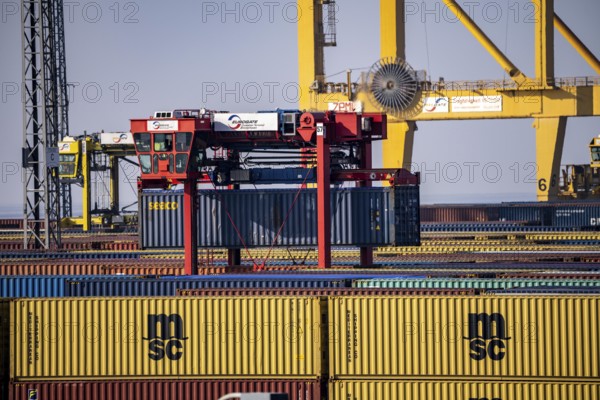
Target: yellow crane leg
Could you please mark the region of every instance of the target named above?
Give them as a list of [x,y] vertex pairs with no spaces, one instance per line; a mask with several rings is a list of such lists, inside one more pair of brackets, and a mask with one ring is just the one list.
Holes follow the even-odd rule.
[[532,0],[532,3],[537,11],[535,21],[535,64],[536,78],[541,87],[547,87],[554,78],[554,0]]
[[389,57],[398,57],[405,60],[405,0],[380,0],[380,53],[382,58]]
[[559,192],[560,165],[565,135],[567,118],[565,117],[556,117],[552,118],[536,118],[533,125],[536,130],[536,152],[537,174],[537,201],[543,201],[556,200]]
[[392,121],[388,121],[387,128],[387,140],[383,141],[382,147],[383,159],[383,168],[403,168],[410,169],[412,161],[412,156],[414,141],[414,133],[416,129],[416,123],[411,121],[404,121],[400,122]]
[[[405,0],[380,0],[380,53],[382,58],[389,57],[397,57],[401,59],[405,59],[405,41],[406,37],[405,28]],[[384,168],[405,168],[410,169],[410,165],[412,161],[412,156],[414,140],[414,133],[416,126],[415,122],[395,121],[388,117],[387,128],[387,140],[383,141],[382,147]]]
[[82,216],[83,220],[82,227],[85,232],[89,231],[91,227],[91,184],[90,159],[92,143],[90,139],[86,137],[81,143],[82,146],[81,161],[83,181],[82,194]]
[[321,27],[322,21],[322,3],[317,0],[298,0],[297,5],[299,14],[297,23],[298,33],[298,52],[299,78],[298,82],[301,91],[299,95],[299,108],[302,110],[311,110],[317,107],[314,97],[314,93],[309,89],[315,80],[322,84],[324,83],[324,62]]

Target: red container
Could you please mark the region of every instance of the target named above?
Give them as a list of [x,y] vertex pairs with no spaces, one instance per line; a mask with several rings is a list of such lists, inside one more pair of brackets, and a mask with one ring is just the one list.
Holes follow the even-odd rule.
[[[182,263],[174,264],[153,265],[149,260],[147,264],[135,264],[128,266],[110,266],[102,267],[102,274],[107,275],[117,275],[115,274],[124,275],[184,275],[184,269]],[[226,267],[212,267],[204,268],[200,267],[198,274],[201,275],[208,275],[225,273],[227,272]],[[251,267],[246,270],[251,273]]]
[[124,381],[50,382],[26,383],[10,383],[8,400],[27,400],[33,398],[40,400],[138,400],[216,400],[227,393],[253,392],[288,393],[290,400],[321,400],[321,381],[246,381],[240,380],[214,381],[181,380],[175,381]]
[[497,214],[497,210],[490,210],[490,207],[482,205],[433,205],[431,206],[421,206],[420,217],[421,215],[421,222],[433,222],[437,223],[460,222],[487,222],[495,219],[490,218],[490,214]]
[[418,295],[437,295],[441,296],[464,295],[476,295],[478,291],[471,289],[407,289],[385,288],[306,288],[293,288],[271,289],[249,288],[251,289],[181,289],[177,290],[177,295],[182,296],[198,296],[202,297],[211,296],[265,296],[362,296],[385,295],[401,296]]
[[93,275],[102,273],[102,269],[98,263],[83,263],[71,260],[53,261],[36,260],[34,261],[8,261],[0,263],[0,275]]

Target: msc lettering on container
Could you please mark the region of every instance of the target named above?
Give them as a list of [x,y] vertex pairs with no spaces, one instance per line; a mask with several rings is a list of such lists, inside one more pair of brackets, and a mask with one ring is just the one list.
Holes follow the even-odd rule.
[[142,339],[149,341],[149,356],[152,360],[159,361],[166,357],[175,362],[183,357],[183,342],[189,338],[184,336],[184,327],[182,317],[178,314],[149,314],[147,317],[147,329],[148,335]]
[[506,335],[506,325],[504,317],[499,313],[494,313],[490,314],[484,313],[468,313],[468,336],[463,338],[469,341],[470,357],[475,360],[479,361],[483,360],[487,357],[495,361],[499,361],[505,358],[506,341],[512,339]]

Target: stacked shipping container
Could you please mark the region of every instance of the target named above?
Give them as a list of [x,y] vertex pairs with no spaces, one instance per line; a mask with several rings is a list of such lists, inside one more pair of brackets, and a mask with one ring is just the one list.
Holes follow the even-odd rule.
[[600,348],[599,297],[482,297],[335,297],[328,300],[328,315],[336,329],[329,335],[335,339],[329,342],[330,373],[329,400],[386,399],[580,399],[600,399]]
[[586,201],[584,202],[553,202],[519,203],[481,204],[458,204],[436,205],[421,205],[421,221],[427,223],[480,222],[512,222],[544,226],[567,227],[576,229],[585,228],[600,228],[600,201]]
[[529,278],[442,278],[416,274],[399,276],[391,270],[386,273],[373,274],[365,273],[313,274],[227,274],[212,276],[179,277],[165,276],[160,277],[128,276],[0,276],[0,297],[8,298],[17,297],[58,297],[137,296],[174,296],[183,291],[203,293],[221,290],[233,291],[255,289],[256,294],[266,293],[271,289],[299,293],[321,293],[318,295],[335,294],[333,290],[354,287],[357,293],[368,293],[368,290],[359,291],[358,289],[378,289],[383,294],[413,294],[419,291],[436,290],[440,292],[465,294],[493,290],[540,288],[544,290],[564,290],[571,289],[580,291],[600,288],[600,276],[596,275],[585,279],[565,278],[548,279],[541,276],[535,279]]
[[[11,379],[10,399],[18,399],[31,393],[54,399],[94,398],[131,399],[148,392],[148,398],[213,399],[223,390],[251,387],[289,391],[294,399],[319,399],[327,391],[330,399],[412,399],[425,398],[600,399],[600,296],[368,296],[358,295],[309,296],[254,296],[27,299],[7,300],[0,303],[2,337],[6,340],[10,331],[10,358],[3,345],[2,372]],[[329,382],[329,389],[321,389],[321,382]],[[307,291],[322,291],[328,288],[306,288]]]

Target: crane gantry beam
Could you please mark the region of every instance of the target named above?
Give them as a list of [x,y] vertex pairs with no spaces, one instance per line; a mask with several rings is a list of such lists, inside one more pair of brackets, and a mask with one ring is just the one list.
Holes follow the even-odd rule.
[[[424,82],[421,89],[421,98],[415,111],[403,119],[388,118],[388,138],[383,147],[383,163],[386,168],[406,167],[411,164],[416,122],[423,121],[532,118],[536,134],[537,188],[537,199],[543,201],[555,199],[558,194],[558,178],[567,117],[600,116],[600,77],[582,78],[554,78],[554,29],[556,28],[589,64],[600,74],[600,62],[554,11],[554,0],[531,0],[539,13],[535,27],[535,77],[528,77],[500,51],[455,0],[443,0],[446,5],[508,74],[510,81],[444,82]],[[362,101],[364,111],[380,110],[379,106],[372,103],[364,92],[353,93],[349,96],[343,92],[327,93],[324,87],[324,61],[322,41],[319,36],[322,31],[322,0],[298,0],[299,8],[313,12],[298,25],[299,49],[299,82],[302,92],[299,107],[311,110],[326,110],[331,102]],[[380,0],[380,34],[381,56],[405,59],[405,0]]]

